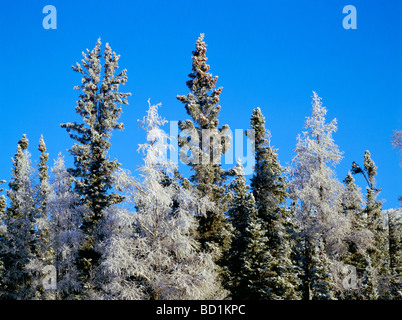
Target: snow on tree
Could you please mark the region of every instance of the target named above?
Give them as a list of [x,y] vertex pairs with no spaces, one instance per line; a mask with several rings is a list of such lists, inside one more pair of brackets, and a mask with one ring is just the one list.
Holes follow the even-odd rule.
[[[5,223],[5,215],[6,203],[6,199],[4,195],[1,195],[0,200],[0,254],[4,251],[5,250],[4,245],[4,241],[1,239],[5,239],[7,233],[7,229]],[[3,282],[3,280],[4,264],[2,260],[2,256],[0,255],[0,295],[0,299],[1,297],[1,293],[5,290]],[[2,180],[0,180],[0,185],[1,185],[7,182],[3,180]],[[1,193],[5,190],[2,188],[0,188],[0,193]]]
[[[296,154],[289,169],[290,181],[290,195],[297,205],[297,218],[300,224],[302,238],[305,243],[305,250],[311,250],[317,246],[318,239],[322,238],[325,250],[322,254],[327,254],[332,263],[338,259],[347,250],[343,240],[348,236],[350,226],[349,220],[341,213],[341,203],[339,195],[341,190],[341,186],[337,179],[333,168],[342,159],[342,154],[333,140],[332,135],[337,129],[337,123],[336,118],[329,123],[325,123],[326,108],[322,106],[321,98],[313,91],[312,115],[306,119],[305,125],[306,131],[297,137]],[[311,297],[307,285],[309,281],[309,263],[303,263],[305,277],[304,298]],[[332,276],[337,276],[337,272],[332,272]],[[304,252],[311,257],[311,253]],[[335,284],[339,282],[334,279]]]
[[402,209],[392,209],[386,211],[387,217],[388,234],[389,244],[390,266],[390,299],[401,300],[402,298]]
[[395,149],[399,152],[401,152],[401,161],[402,159],[402,130],[394,130],[393,133],[394,133],[392,139],[392,144]]
[[[124,125],[118,121],[122,111],[121,104],[128,105],[127,98],[131,93],[123,93],[119,91],[120,85],[124,85],[127,80],[126,69],[117,74],[116,73],[120,56],[114,53],[107,42],[103,55],[100,50],[101,42],[99,38],[94,49],[83,54],[82,64],[77,63],[72,69],[82,75],[82,84],[74,88],[82,92],[79,96],[76,107],[76,112],[82,117],[83,123],[76,122],[63,124],[60,126],[66,129],[72,139],[77,141],[69,152],[74,156],[74,168],[69,169],[75,180],[75,188],[80,197],[81,203],[88,208],[88,215],[82,218],[82,229],[85,235],[85,239],[80,252],[80,262],[79,267],[82,273],[84,288],[92,288],[91,281],[94,276],[93,270],[98,264],[101,253],[94,249],[97,241],[102,241],[102,235],[96,235],[96,226],[103,216],[104,209],[122,200],[116,193],[112,192],[113,174],[119,167],[117,160],[110,160],[108,154],[109,149],[111,145],[110,140],[112,133],[115,129],[122,130]],[[102,73],[101,57],[104,61]]]
[[311,268],[309,271],[310,300],[334,300],[334,292],[333,292],[335,285],[333,278],[331,274],[331,262],[328,258],[328,256],[325,251],[323,239],[316,239],[315,244],[310,250],[311,254]]
[[343,297],[349,299],[362,299],[362,281],[367,265],[367,250],[373,243],[373,234],[367,227],[367,220],[364,212],[362,195],[360,187],[355,184],[355,179],[349,171],[344,181],[344,187],[342,193],[342,202],[343,212],[350,220],[351,225],[350,232],[346,240],[348,249],[343,258],[343,262],[347,265],[352,266],[356,268],[356,288],[352,288],[348,289],[343,292]]
[[371,262],[371,259],[369,255],[367,258],[367,264],[363,281],[363,295],[366,301],[367,300],[378,300],[380,296],[378,290],[378,285],[377,281],[378,281],[377,273]]
[[28,149],[29,142],[25,134],[18,143],[17,151],[13,159],[12,178],[9,184],[9,190],[7,190],[7,195],[10,200],[10,205],[6,210],[4,218],[4,222],[7,232],[5,236],[0,239],[1,243],[0,259],[4,265],[4,271],[2,275],[3,285],[4,291],[0,292],[1,299],[34,299],[36,287],[33,285],[34,279],[32,272],[26,268],[32,260],[36,258],[36,254],[37,241],[35,229],[35,224],[37,213],[35,201],[35,192],[33,184],[33,170]]
[[57,288],[55,295],[55,299],[73,299],[80,298],[81,283],[80,272],[77,267],[77,263],[79,251],[84,238],[83,232],[80,227],[84,213],[88,209],[79,204],[79,196],[73,190],[73,185],[74,179],[65,167],[65,160],[60,152],[51,169],[52,177],[50,180],[50,187],[51,191],[46,205],[46,209],[50,217],[49,230],[53,251],[53,264],[57,273]]
[[[213,210],[213,206],[206,197],[201,199],[195,196],[191,189],[183,188],[175,177],[176,167],[166,156],[169,146],[167,142],[168,136],[160,127],[167,122],[158,115],[158,105],[150,105],[147,115],[143,120],[142,124],[147,134],[147,142],[140,145],[139,150],[144,153],[143,164],[140,168],[140,182],[130,176],[126,170],[116,174],[116,184],[123,192],[125,199],[121,205],[109,207],[107,218],[110,223],[104,224],[109,229],[104,249],[105,254],[101,266],[104,274],[109,274],[105,287],[108,298],[135,299],[219,299],[224,297],[225,293],[220,287],[218,280],[217,266],[213,262],[212,255],[203,251],[194,236],[197,226],[196,216],[204,214],[206,210]],[[133,204],[136,208],[135,212],[127,211]]]
[[36,252],[35,254],[36,258],[31,260],[29,268],[32,272],[36,274],[37,298],[46,299],[52,299],[53,297],[52,293],[46,292],[44,291],[42,283],[45,274],[43,274],[44,267],[53,264],[53,258],[54,254],[50,234],[49,225],[50,221],[47,209],[47,204],[49,200],[50,194],[49,177],[47,161],[48,161],[49,155],[46,151],[46,145],[41,134],[38,149],[41,153],[38,168],[39,184],[36,188],[36,198],[37,216],[35,220],[37,239]]
[[[210,67],[207,63],[206,53],[207,49],[204,40],[204,34],[201,34],[196,43],[192,58],[192,71],[189,75],[190,79],[185,83],[191,92],[187,95],[178,95],[177,99],[183,103],[188,114],[193,120],[179,121],[179,127],[182,133],[179,137],[179,142],[181,159],[186,159],[193,172],[190,180],[194,183],[201,197],[206,196],[215,204],[217,210],[207,211],[206,215],[199,216],[199,240],[203,248],[214,252],[215,258],[219,265],[224,266],[224,253],[229,249],[231,228],[224,215],[227,210],[229,197],[227,196],[225,187],[226,173],[220,165],[220,160],[229,148],[228,125],[219,126],[218,115],[220,111],[219,98],[222,88],[215,88],[218,77],[209,73]],[[186,153],[189,149],[190,154],[188,159]]]
[[[250,215],[256,215],[255,201],[253,195],[247,192],[249,188],[245,183],[245,178],[242,163],[238,161],[237,166],[232,169],[230,174],[235,177],[230,186],[233,197],[227,215],[234,229],[230,248],[226,256],[227,262],[227,267],[229,271],[226,275],[225,284],[230,292],[233,299],[245,299],[250,298],[249,281],[249,275],[245,272],[246,252],[250,236],[247,230],[250,220]],[[257,241],[262,239],[253,239]],[[265,241],[264,246],[267,245]]]
[[291,260],[292,244],[291,238],[293,231],[292,221],[290,212],[286,207],[286,202],[288,195],[286,190],[288,185],[284,175],[285,169],[279,164],[277,152],[270,144],[270,133],[265,127],[265,119],[260,108],[255,108],[252,113],[251,120],[251,128],[254,132],[255,168],[253,176],[251,179],[251,187],[255,199],[258,216],[261,220],[263,230],[266,230],[267,244],[268,249],[272,257],[270,264],[265,266],[269,271],[270,293],[265,296],[274,299],[292,299],[296,298],[297,277]]
[[371,157],[370,151],[366,150],[364,156],[363,169],[355,162],[352,163],[352,174],[362,174],[364,177],[368,185],[366,188],[366,205],[364,211],[367,221],[367,228],[373,233],[373,244],[366,250],[370,256],[372,266],[375,273],[376,280],[375,282],[378,286],[376,289],[380,297],[383,298],[387,295],[389,290],[387,278],[389,277],[389,265],[388,242],[387,231],[385,227],[385,220],[382,211],[382,201],[376,199],[381,189],[376,188],[376,182],[375,177],[377,174],[377,167]]

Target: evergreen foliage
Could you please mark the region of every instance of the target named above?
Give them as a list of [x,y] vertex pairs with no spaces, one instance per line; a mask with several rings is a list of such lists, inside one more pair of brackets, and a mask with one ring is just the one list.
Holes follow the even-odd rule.
[[218,104],[222,88],[215,88],[218,77],[209,73],[210,67],[206,62],[206,45],[204,41],[204,34],[201,34],[196,43],[192,58],[192,71],[186,84],[190,91],[187,95],[178,95],[177,99],[183,103],[188,114],[193,120],[179,121],[179,127],[182,133],[179,137],[179,142],[181,159],[187,159],[186,152],[190,151],[189,159],[184,161],[191,167],[193,174],[190,179],[194,184],[201,198],[206,195],[216,206],[217,210],[207,211],[205,216],[199,216],[198,239],[203,248],[214,253],[215,259],[220,265],[224,266],[223,257],[230,244],[230,227],[225,216],[228,206],[229,198],[224,184],[226,179],[226,171],[221,168],[220,161],[221,157],[229,149],[228,125],[219,126],[218,116],[221,108]]
[[[196,42],[192,58],[192,70],[186,83],[190,93],[176,96],[184,105],[190,119],[179,122],[180,134],[178,138],[180,160],[191,169],[188,179],[180,172],[181,167],[168,159],[171,137],[162,130],[167,121],[158,114],[159,105],[150,104],[141,124],[146,133],[146,141],[137,148],[144,156],[136,176],[109,157],[112,133],[123,128],[120,118],[123,105],[128,105],[129,93],[121,93],[120,86],[127,83],[127,70],[117,72],[119,57],[107,44],[102,52],[100,38],[93,49],[83,54],[83,60],[72,68],[82,76],[76,111],[82,121],[62,124],[75,142],[69,151],[74,165],[67,169],[63,154],[59,153],[49,171],[49,156],[43,135],[38,141],[39,160],[31,161],[28,138],[23,134],[12,161],[11,178],[6,191],[0,179],[0,300],[80,300],[84,299],[129,300],[233,299],[238,300],[359,300],[402,300],[401,274],[402,266],[402,209],[383,210],[383,200],[378,199],[381,190],[377,186],[377,168],[369,151],[365,151],[362,168],[355,161],[341,184],[335,174],[335,166],[342,160],[342,154],[332,138],[337,129],[337,121],[326,122],[327,111],[317,93],[313,91],[311,116],[307,117],[303,131],[297,138],[294,158],[286,170],[279,162],[278,150],[271,146],[271,136],[260,108],[252,110],[249,129],[245,133],[252,141],[255,160],[254,174],[247,176],[240,160],[231,169],[224,169],[221,160],[230,147],[230,126],[219,124],[221,88],[216,88],[218,78],[209,72],[204,37],[202,33]],[[365,198],[354,177],[360,173],[366,181]],[[395,130],[392,143],[401,152],[401,131]]]
[[[85,239],[80,251],[78,264],[82,274],[84,287],[88,289],[92,288],[93,269],[99,264],[100,253],[95,250],[96,241],[102,241],[102,235],[97,233],[96,226],[103,217],[104,209],[123,200],[112,190],[113,184],[112,174],[120,167],[116,159],[110,161],[108,151],[111,145],[110,138],[114,130],[122,130],[124,126],[118,121],[122,111],[121,104],[128,105],[127,97],[131,95],[130,93],[123,93],[119,91],[120,85],[124,85],[127,80],[126,70],[117,73],[119,57],[107,43],[103,55],[101,51],[101,42],[99,38],[94,49],[83,54],[81,62],[72,67],[74,71],[82,75],[82,84],[74,88],[82,92],[79,96],[76,107],[76,113],[82,117],[83,123],[72,122],[61,125],[77,143],[74,144],[70,152],[74,159],[75,168],[70,168],[69,171],[75,179],[75,189],[80,198],[80,203],[90,210],[85,211],[87,215],[82,218],[82,229],[85,235]],[[101,57],[104,61],[102,71]]]

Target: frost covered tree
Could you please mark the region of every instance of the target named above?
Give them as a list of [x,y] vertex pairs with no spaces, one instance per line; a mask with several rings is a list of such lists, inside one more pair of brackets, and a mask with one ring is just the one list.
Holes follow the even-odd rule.
[[47,162],[49,158],[43,136],[41,135],[38,148],[40,152],[40,160],[38,166],[39,185],[37,187],[36,204],[38,212],[36,219],[36,231],[38,239],[36,258],[32,261],[32,271],[37,272],[39,283],[36,285],[39,286],[37,295],[44,299],[51,298],[52,296],[43,291],[43,287],[40,280],[43,280],[43,273],[42,271],[45,266],[53,265],[53,258],[54,254],[51,240],[49,227],[50,219],[47,208],[47,204],[49,200],[50,194],[49,175]]
[[[335,176],[334,167],[342,159],[342,154],[332,138],[333,133],[337,130],[336,119],[326,124],[325,116],[327,112],[326,108],[322,106],[321,98],[313,91],[312,115],[306,119],[305,125],[306,131],[297,137],[296,154],[289,169],[290,181],[290,193],[292,198],[297,205],[297,217],[299,221],[305,255],[312,256],[311,250],[316,247],[317,239],[322,238],[325,249],[322,254],[327,254],[331,260],[335,259],[346,250],[343,240],[347,237],[350,226],[346,217],[340,214],[340,193],[341,187]],[[309,285],[311,279],[309,275],[309,264],[305,261],[301,264],[304,274],[304,282],[303,295],[305,299],[311,296]]]
[[[196,43],[192,58],[192,71],[189,75],[190,79],[185,83],[191,92],[187,95],[178,95],[177,99],[183,103],[188,114],[193,120],[179,121],[180,130],[179,141],[181,159],[191,167],[193,174],[190,179],[198,190],[200,197],[207,196],[215,205],[217,210],[207,211],[206,215],[199,217],[198,238],[203,248],[215,253],[215,259],[220,265],[224,265],[223,256],[230,244],[230,227],[225,216],[228,206],[228,198],[225,187],[226,173],[222,168],[220,162],[221,157],[229,149],[228,125],[219,126],[218,116],[221,108],[218,104],[222,88],[215,88],[218,77],[209,73],[210,67],[207,63],[206,53],[207,49],[204,40],[204,34],[201,34]],[[190,157],[185,153],[190,152]]]
[[18,143],[17,151],[13,159],[12,178],[9,184],[9,189],[6,194],[10,200],[10,205],[6,210],[4,218],[4,222],[7,232],[5,236],[0,239],[1,243],[1,247],[0,259],[4,265],[4,271],[2,275],[4,291],[0,293],[1,299],[34,299],[36,287],[32,285],[34,280],[33,274],[27,267],[32,260],[36,258],[36,251],[38,242],[36,236],[35,225],[37,214],[35,199],[35,192],[33,184],[33,170],[28,149],[29,142],[25,134]]
[[[6,238],[7,234],[7,229],[5,223],[5,211],[7,203],[6,202],[6,198],[3,194],[0,197],[0,253],[1,255],[3,253],[5,249],[4,244],[5,246],[4,239]],[[0,255],[0,299],[5,289],[4,287],[3,280],[4,264],[2,260],[3,257]],[[3,180],[2,180],[0,180],[0,185],[1,185],[7,182]],[[0,188],[0,193],[1,193],[5,190],[2,188]]]
[[309,249],[311,256],[309,274],[310,300],[334,300],[334,293],[333,291],[335,286],[333,278],[331,272],[331,263],[325,251],[323,239],[316,239],[314,245]]
[[49,157],[48,153],[46,153],[46,145],[42,136],[41,135],[39,142],[38,150],[40,151],[40,159],[37,172],[35,172],[35,179],[38,175],[38,183],[31,185],[34,190],[35,215],[33,223],[34,223],[34,230],[35,244],[33,248],[34,252],[29,262],[24,268],[32,274],[30,285],[31,289],[34,290],[34,299],[54,299],[54,292],[47,291],[43,283],[44,280],[47,275],[46,268],[53,265],[53,256],[54,256],[49,228],[50,218],[48,214],[47,205],[50,196],[49,175],[47,162]]
[[[392,143],[393,147],[397,149],[398,152],[402,152],[402,130],[394,130],[393,133],[394,133],[392,139]],[[401,156],[402,158],[402,153]]]
[[397,300],[402,300],[402,211],[393,209],[394,210],[388,210],[387,214],[388,218],[388,234],[389,244],[390,266],[390,298]]
[[373,266],[371,262],[371,259],[369,255],[367,258],[367,264],[363,281],[363,295],[365,300],[378,300],[380,296],[378,290],[378,285],[377,280],[378,282],[377,272]]
[[362,299],[362,281],[367,265],[367,248],[373,244],[373,234],[367,227],[367,220],[364,212],[362,195],[360,187],[357,186],[354,178],[349,171],[344,181],[344,187],[342,193],[342,204],[343,212],[350,220],[351,228],[346,240],[347,246],[347,250],[343,258],[343,262],[356,268],[356,283],[357,287],[350,290],[347,289],[343,296],[347,299]]
[[[111,222],[104,224],[108,229],[104,250],[104,255],[101,267],[104,274],[108,274],[105,287],[106,296],[111,299],[149,299],[153,300],[166,299],[219,299],[224,297],[224,292],[220,287],[217,270],[210,253],[205,253],[193,236],[198,224],[195,216],[205,214],[206,209],[213,210],[213,206],[207,198],[201,199],[195,196],[191,189],[183,188],[175,177],[176,167],[166,156],[168,147],[166,133],[159,127],[167,122],[158,115],[158,105],[150,105],[147,115],[143,120],[142,124],[147,134],[147,142],[140,145],[139,150],[144,153],[143,164],[140,168],[140,182],[133,178],[125,171],[116,174],[117,184],[127,197],[121,205],[108,208],[107,220]],[[134,205],[136,209],[134,213],[127,210]]]
[[355,162],[352,163],[352,173],[363,175],[368,185],[366,188],[366,204],[364,210],[367,221],[367,228],[373,233],[373,244],[366,250],[370,256],[372,266],[377,278],[375,282],[378,285],[377,290],[381,298],[385,298],[388,293],[388,285],[386,280],[389,275],[389,265],[388,242],[387,231],[385,227],[385,220],[382,211],[382,201],[376,199],[381,189],[376,188],[376,182],[375,177],[377,174],[377,167],[371,157],[370,151],[366,150],[364,155],[363,168],[362,168]]
[[288,186],[284,173],[285,169],[279,163],[277,152],[270,144],[270,133],[265,126],[265,119],[260,108],[255,108],[252,113],[251,120],[251,128],[254,132],[255,168],[253,176],[251,179],[251,187],[255,199],[258,216],[268,242],[267,247],[272,257],[270,264],[265,266],[270,284],[270,290],[266,297],[272,299],[293,299],[297,298],[296,287],[297,289],[297,276],[291,259],[292,247],[292,236],[294,232],[290,211],[286,208],[286,202],[288,195],[286,190]]
[[[250,298],[249,281],[249,275],[246,271],[246,252],[250,239],[250,235],[248,229],[250,221],[250,216],[256,215],[256,211],[254,198],[252,194],[248,192],[249,187],[245,185],[246,180],[244,175],[243,166],[239,160],[237,164],[230,172],[235,177],[230,186],[233,197],[227,215],[233,227],[233,234],[230,248],[226,257],[228,270],[227,277],[225,284],[231,293],[232,299],[245,299]],[[257,242],[266,239],[263,233],[261,239],[253,239]],[[267,243],[264,241],[264,251]]]
[[[107,43],[103,55],[101,51],[101,42],[99,38],[93,50],[83,54],[82,64],[77,63],[72,69],[82,75],[82,84],[74,88],[81,91],[76,107],[76,112],[82,117],[83,123],[73,123],[60,124],[76,142],[70,151],[74,158],[74,168],[68,169],[75,179],[75,189],[79,196],[81,204],[88,208],[87,215],[83,217],[81,226],[85,235],[85,239],[80,251],[79,262],[79,267],[82,274],[84,287],[88,289],[92,288],[91,279],[95,276],[92,271],[98,264],[101,253],[94,249],[97,241],[102,241],[102,235],[96,233],[96,226],[102,218],[104,209],[122,200],[120,196],[113,192],[112,177],[113,173],[120,167],[116,159],[110,161],[108,153],[111,146],[110,140],[113,130],[123,130],[123,123],[118,121],[122,111],[121,104],[128,105],[127,98],[132,94],[120,92],[120,85],[127,83],[126,69],[117,74],[119,57]],[[103,57],[103,72],[101,59]]]
[[53,252],[53,266],[55,267],[57,275],[57,288],[55,292],[55,299],[73,299],[80,298],[81,287],[80,272],[77,267],[78,254],[82,243],[84,239],[82,230],[80,228],[84,211],[88,210],[79,204],[79,197],[73,190],[73,183],[74,179],[65,167],[65,159],[60,153],[51,168],[52,176],[50,180],[50,194],[46,205],[46,209],[51,218],[49,224],[49,233],[51,236],[51,240]]

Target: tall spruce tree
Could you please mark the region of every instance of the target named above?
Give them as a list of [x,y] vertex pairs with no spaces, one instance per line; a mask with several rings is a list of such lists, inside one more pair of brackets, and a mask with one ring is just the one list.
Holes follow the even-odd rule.
[[10,205],[6,210],[4,221],[7,232],[6,236],[1,239],[2,244],[0,258],[4,262],[3,283],[4,291],[0,294],[2,299],[31,299],[35,297],[35,293],[34,278],[32,273],[27,267],[31,261],[36,258],[37,245],[38,243],[35,229],[35,225],[37,214],[35,199],[35,192],[33,184],[33,170],[28,149],[29,142],[25,134],[18,143],[17,151],[13,159],[12,178],[9,184],[9,189],[6,194],[10,200]]
[[350,265],[356,268],[356,288],[347,288],[340,296],[341,298],[348,299],[363,299],[362,283],[368,262],[367,259],[367,248],[373,243],[373,235],[367,227],[367,221],[364,212],[362,195],[361,190],[355,183],[355,179],[349,171],[344,181],[344,187],[342,193],[342,206],[343,214],[349,217],[351,226],[349,235],[346,240],[347,246],[347,250],[344,255],[343,261],[346,265]]
[[389,278],[389,256],[387,231],[385,227],[385,219],[382,210],[382,201],[376,199],[381,189],[376,188],[376,182],[375,177],[377,174],[377,167],[371,157],[370,151],[366,150],[364,155],[363,168],[362,168],[355,162],[352,163],[352,174],[362,174],[364,177],[368,185],[366,188],[366,205],[364,211],[367,221],[367,228],[373,233],[373,243],[367,250],[371,260],[371,264],[376,278],[375,282],[377,286],[376,290],[379,294],[379,298],[383,299],[387,298],[389,290],[389,284],[387,279]]
[[[37,188],[37,198],[38,196],[37,204],[38,208],[37,229],[39,241],[37,257],[43,266],[53,265],[54,261],[54,250],[53,250],[50,232],[50,217],[49,217],[47,205],[49,201],[51,192],[49,182],[49,169],[47,163],[49,157],[43,137],[41,134],[38,149],[41,153],[40,157],[40,161],[38,166],[39,184]],[[52,294],[44,294],[44,298],[52,297]]]
[[[6,198],[3,194],[0,197],[0,299],[2,296],[2,291],[3,293],[5,289],[4,286],[3,277],[4,267],[3,258],[2,254],[6,248],[4,247],[5,245],[4,241],[7,235],[7,230],[5,222],[5,211],[7,203],[6,202]],[[7,182],[3,180],[2,180],[0,180],[0,185],[1,185]],[[5,190],[2,188],[0,188],[0,193],[1,193]]]
[[[295,151],[297,155],[293,158],[290,170],[290,190],[291,196],[297,205],[297,215],[300,225],[301,239],[304,244],[299,256],[303,260],[299,263],[303,271],[303,298],[308,299],[312,296],[311,279],[311,263],[314,263],[314,249],[318,246],[317,242],[320,237],[323,241],[324,249],[319,255],[327,254],[330,259],[339,259],[338,253],[344,251],[344,242],[349,230],[349,224],[344,215],[340,215],[340,193],[341,187],[335,176],[333,168],[342,159],[342,154],[331,136],[337,130],[336,119],[327,124],[325,118],[327,111],[322,105],[321,98],[313,91],[312,115],[306,119],[305,126],[306,130],[301,137],[299,134]],[[328,281],[332,283],[337,281]]]
[[[61,125],[77,143],[74,144],[70,152],[74,157],[75,168],[68,169],[75,179],[75,188],[81,200],[81,204],[88,208],[88,214],[82,218],[82,229],[85,235],[85,240],[82,246],[78,263],[82,274],[84,288],[92,289],[91,279],[94,277],[93,270],[99,264],[100,253],[95,250],[95,243],[102,240],[100,234],[96,235],[96,226],[102,218],[104,209],[123,200],[113,190],[112,174],[120,167],[116,159],[110,161],[108,152],[111,145],[110,140],[113,130],[123,130],[123,123],[118,121],[122,111],[121,104],[128,105],[127,97],[132,94],[120,92],[120,85],[124,85],[127,80],[126,69],[117,74],[119,57],[107,43],[103,55],[101,51],[101,42],[99,38],[93,50],[83,54],[82,62],[71,68],[82,75],[82,84],[74,88],[82,92],[79,96],[76,107],[76,112],[82,117],[83,123],[72,122]],[[102,73],[101,57],[104,61]]]
[[254,173],[251,179],[251,187],[255,199],[258,217],[260,218],[262,225],[262,229],[265,230],[267,239],[267,247],[272,257],[270,264],[265,266],[269,274],[270,291],[267,297],[271,299],[294,299],[298,297],[296,290],[297,286],[297,278],[296,271],[291,260],[293,228],[291,214],[286,206],[286,202],[288,195],[286,190],[288,186],[284,173],[285,169],[279,164],[277,152],[270,144],[270,135],[265,126],[265,119],[260,108],[255,108],[252,113],[251,120],[251,127],[254,131],[255,167]]
[[107,221],[104,226],[109,230],[105,243],[103,261],[100,267],[109,275],[104,287],[106,297],[121,299],[144,299],[148,300],[171,299],[222,299],[222,293],[215,264],[210,253],[205,253],[193,236],[197,222],[195,216],[205,213],[205,208],[210,208],[212,205],[207,198],[198,199],[192,191],[181,187],[175,175],[177,167],[165,157],[169,146],[166,142],[167,136],[160,127],[166,122],[157,112],[158,105],[150,105],[147,115],[142,122],[143,126],[147,133],[147,142],[140,145],[139,150],[144,152],[144,163],[140,166],[141,178],[140,182],[132,178],[123,171],[116,174],[119,186],[127,195],[123,204],[135,203],[136,212],[128,212],[127,206],[121,207],[113,206],[108,209]]
[[[233,197],[227,215],[233,227],[233,235],[230,248],[227,257],[227,265],[229,272],[227,274],[228,278],[225,283],[233,299],[246,299],[250,298],[250,292],[249,288],[250,280],[250,272],[246,272],[246,262],[247,264],[246,250],[249,244],[250,237],[254,236],[254,241],[259,241],[267,239],[256,239],[257,234],[252,234],[247,230],[249,227],[251,216],[256,216],[256,211],[254,198],[252,194],[248,192],[249,187],[245,185],[246,180],[244,175],[243,166],[239,160],[236,167],[231,170],[231,175],[235,176],[230,186]],[[264,250],[267,243],[264,240]],[[256,257],[259,253],[255,252]]]
[[[222,168],[220,162],[221,157],[229,149],[229,140],[227,134],[229,130],[229,125],[219,126],[218,115],[221,108],[218,104],[222,88],[215,88],[218,77],[208,72],[210,67],[206,62],[206,45],[204,41],[204,34],[201,34],[196,43],[192,58],[192,71],[189,75],[190,79],[185,83],[191,92],[187,95],[178,95],[177,99],[183,103],[188,114],[193,120],[180,121],[179,126],[181,133],[179,140],[181,159],[186,161],[193,171],[191,178],[201,198],[206,195],[216,206],[215,210],[207,211],[206,216],[199,216],[199,234],[198,238],[203,248],[215,253],[215,259],[222,267],[224,263],[222,259],[224,253],[228,250],[230,243],[230,227],[225,216],[228,206],[228,199],[225,186],[226,172]],[[190,157],[186,158],[186,152],[190,150]]]

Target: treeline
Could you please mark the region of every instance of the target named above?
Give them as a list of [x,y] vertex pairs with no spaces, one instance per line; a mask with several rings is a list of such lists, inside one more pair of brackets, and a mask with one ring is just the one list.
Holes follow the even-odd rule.
[[[190,93],[176,96],[183,104],[190,118],[179,123],[179,147],[191,170],[191,176],[185,177],[178,171],[178,166],[168,159],[169,137],[161,128],[167,121],[158,114],[159,105],[150,104],[147,113],[141,122],[147,136],[146,141],[138,147],[143,156],[138,176],[134,176],[109,157],[110,138],[114,130],[123,130],[123,124],[119,120],[123,105],[128,105],[129,93],[120,92],[120,87],[127,82],[126,70],[117,73],[119,56],[107,44],[102,52],[100,39],[92,51],[88,50],[73,68],[82,78],[81,84],[75,88],[80,92],[75,111],[83,121],[62,124],[74,142],[69,152],[74,159],[74,165],[67,169],[61,153],[49,169],[49,157],[43,137],[39,141],[40,160],[37,166],[32,165],[28,138],[23,134],[12,162],[12,176],[5,194],[0,199],[0,299],[233,299],[274,300],[293,299],[316,300],[349,299],[369,300],[402,298],[401,269],[402,214],[400,210],[383,211],[376,182],[377,168],[368,150],[362,157],[362,162],[354,163],[342,182],[337,180],[334,169],[343,156],[332,137],[337,128],[337,121],[325,122],[326,109],[317,93],[313,92],[312,113],[306,120],[304,131],[298,137],[294,158],[288,168],[283,167],[278,160],[277,150],[272,147],[264,116],[260,108],[253,109],[246,135],[252,142],[255,159],[254,173],[248,186],[241,162],[226,171],[218,161],[230,148],[229,125],[219,125],[219,98],[223,88],[216,88],[217,78],[210,75],[203,34],[196,42],[192,57],[192,70],[186,83]],[[362,174],[367,182],[364,193],[355,182],[355,174]],[[393,144],[400,148],[400,135],[396,130]]]

